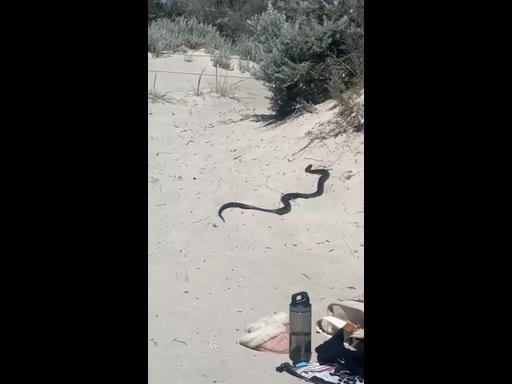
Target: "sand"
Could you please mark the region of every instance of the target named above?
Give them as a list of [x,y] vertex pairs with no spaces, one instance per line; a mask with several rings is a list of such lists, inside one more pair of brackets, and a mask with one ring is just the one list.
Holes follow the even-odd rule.
[[[253,351],[236,343],[247,325],[278,310],[288,311],[291,294],[305,289],[312,299],[314,321],[325,315],[328,303],[363,296],[364,227],[363,214],[363,158],[364,134],[347,134],[318,143],[295,155],[308,142],[305,133],[330,122],[336,112],[334,101],[328,101],[316,107],[317,111],[277,124],[265,125],[264,117],[269,115],[268,91],[260,81],[244,79],[230,98],[220,97],[210,90],[215,87],[215,77],[204,77],[201,82],[202,95],[194,96],[198,75],[159,73],[156,84],[158,92],[169,92],[170,103],[148,103],[148,125],[149,317],[149,384],[255,383],[299,383],[298,379],[287,374],[275,372],[275,367],[288,360],[287,356]],[[313,199],[292,201],[292,212],[282,216],[261,212],[229,209],[224,212],[225,224],[217,217],[217,210],[226,202],[237,201],[270,208],[278,208],[281,192],[315,192],[318,176],[303,172],[308,164],[330,168],[331,176],[325,186],[324,195]],[[148,58],[149,69],[199,73],[206,65],[205,74],[216,74],[207,56],[187,58],[180,56]],[[323,335],[313,334],[313,348],[326,339]],[[233,76],[251,76],[236,69],[228,73]],[[148,89],[153,87],[154,73],[148,72]],[[227,79],[232,84],[241,79]],[[193,55],[205,55],[202,50]]]

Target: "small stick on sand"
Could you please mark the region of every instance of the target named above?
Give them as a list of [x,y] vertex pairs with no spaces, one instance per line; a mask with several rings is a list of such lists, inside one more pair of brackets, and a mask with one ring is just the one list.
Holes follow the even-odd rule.
[[198,223],[203,221],[211,217],[209,216],[208,216],[204,218],[196,221],[191,222],[193,223]]
[[184,341],[179,340],[175,337],[172,341],[172,342],[181,343],[187,346],[187,343]]

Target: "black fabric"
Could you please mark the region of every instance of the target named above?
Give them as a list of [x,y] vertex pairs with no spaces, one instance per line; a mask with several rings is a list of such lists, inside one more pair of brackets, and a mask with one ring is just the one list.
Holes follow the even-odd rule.
[[308,379],[300,375],[290,363],[286,362],[284,364],[283,362],[280,366],[276,367],[276,371],[281,373],[282,372],[284,371],[294,376],[306,381],[311,382]]
[[343,361],[345,367],[353,374],[362,377],[364,380],[364,342],[358,343],[355,348],[356,352],[344,347],[344,334],[343,329],[340,329],[329,339],[315,349],[317,355],[317,359],[320,364],[336,363],[339,359]]
[[[305,367],[297,368],[288,363],[284,363],[276,368],[276,372],[286,372],[307,382],[318,384],[364,384],[364,379],[357,375],[352,374],[346,367],[345,365],[338,361],[337,363],[322,365],[315,363],[309,365]],[[328,369],[327,373],[325,368],[329,368],[330,367],[333,369]]]

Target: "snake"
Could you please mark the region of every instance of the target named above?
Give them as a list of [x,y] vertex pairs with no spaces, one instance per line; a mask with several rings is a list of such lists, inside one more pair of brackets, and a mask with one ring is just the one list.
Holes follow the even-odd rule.
[[221,206],[218,212],[218,216],[225,222],[222,212],[226,209],[231,208],[249,209],[281,215],[288,214],[291,210],[291,205],[290,201],[300,198],[303,199],[307,199],[317,197],[322,195],[324,191],[324,185],[330,175],[329,171],[326,169],[313,169],[311,164],[305,168],[305,172],[312,174],[317,174],[321,176],[318,180],[317,189],[315,192],[307,194],[303,193],[289,193],[282,195],[281,199],[282,207],[275,209],[268,209],[257,207],[255,206],[237,202],[229,202]]

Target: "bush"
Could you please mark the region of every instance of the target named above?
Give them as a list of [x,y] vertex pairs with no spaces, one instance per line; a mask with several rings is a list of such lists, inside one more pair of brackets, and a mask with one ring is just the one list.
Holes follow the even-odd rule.
[[226,45],[215,51],[212,57],[212,62],[213,66],[228,70],[232,70],[233,68],[231,61],[231,54],[232,50],[230,45],[226,44]]
[[199,21],[216,27],[221,35],[226,38],[232,40],[238,40],[247,33],[249,29],[246,20],[254,15],[264,11],[268,0],[165,0],[149,0],[148,8],[149,10],[149,21],[153,21],[159,18],[165,17],[172,20],[178,17],[195,18]]
[[230,57],[238,53],[242,59],[256,61],[260,59],[257,53],[259,49],[259,45],[255,44],[249,39],[242,40],[235,44],[220,35],[219,31],[214,26],[203,23],[194,18],[190,19],[183,17],[179,17],[173,20],[162,18],[156,20],[150,23],[148,30],[148,50],[156,56],[158,56],[165,51],[174,52],[185,47],[192,49],[199,49],[204,48],[207,52],[212,54],[212,59],[213,65],[223,69],[232,70],[233,66]]
[[179,17],[174,20],[164,19],[157,19],[150,24],[148,30],[148,50],[156,56],[160,55],[162,51],[174,51],[180,47],[185,46],[191,49],[209,48],[212,49],[225,49],[230,46],[230,42],[223,38],[215,27],[199,22],[196,18],[188,19],[183,17]]
[[237,42],[233,46],[233,50],[242,60],[251,61],[255,63],[261,62],[263,58],[262,53],[261,46],[255,42],[253,38],[247,36],[246,38]]
[[148,17],[149,21],[151,21],[164,16],[165,12],[164,7],[164,3],[158,0],[148,0]]
[[347,16],[338,13],[332,14],[332,8],[326,8],[330,15],[323,15],[322,21],[318,21],[320,15],[316,18],[307,18],[297,17],[294,21],[270,5],[264,13],[252,18],[250,22],[255,42],[259,47],[262,58],[256,76],[264,81],[272,93],[271,100],[271,108],[278,116],[285,117],[306,105],[320,103],[332,95],[344,92],[356,78],[362,76],[362,67],[358,68],[360,57],[352,40],[354,26]]

